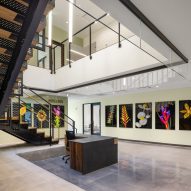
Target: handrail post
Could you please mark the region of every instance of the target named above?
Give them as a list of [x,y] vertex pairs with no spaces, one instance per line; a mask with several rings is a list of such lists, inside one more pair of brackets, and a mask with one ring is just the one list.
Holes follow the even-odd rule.
[[69,66],[71,69],[71,42],[69,42]]
[[52,144],[52,136],[53,138],[52,133],[52,106],[53,105],[49,104],[49,121],[50,135],[50,147]]
[[121,48],[121,25],[122,24],[118,23],[118,47]]
[[56,74],[56,66],[55,57],[56,51],[55,53],[55,48],[51,49],[53,50],[53,67],[54,65],[53,69],[53,73]]
[[51,74],[53,74],[53,65],[52,52],[52,47],[50,45],[49,50],[49,69],[51,70]]
[[90,61],[92,58],[92,44],[91,46],[92,42],[92,33],[91,26],[90,24],[89,31],[89,42],[90,44],[89,49],[90,53],[89,51],[90,57]]
[[61,67],[65,66],[65,45],[63,43],[61,46]]
[[20,95],[18,96],[19,108],[19,112],[18,110],[19,114],[19,121],[18,126],[20,130],[20,125],[21,119],[20,110],[21,104]]
[[73,131],[75,135],[75,121],[73,121]]

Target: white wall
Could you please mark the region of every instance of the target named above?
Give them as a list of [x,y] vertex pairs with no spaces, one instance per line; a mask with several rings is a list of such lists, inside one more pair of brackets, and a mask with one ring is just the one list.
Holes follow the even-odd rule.
[[[82,132],[82,104],[87,103],[101,102],[101,134],[107,136],[111,136],[120,138],[124,139],[144,141],[157,142],[174,144],[187,145],[191,145],[191,131],[179,131],[179,112],[178,110],[179,100],[189,100],[191,93],[191,88],[187,88],[183,89],[165,90],[144,93],[134,94],[129,94],[122,96],[115,96],[99,98],[78,100],[76,99],[69,99],[69,108],[68,112],[69,116],[73,118],[76,122],[76,127],[78,128],[78,132]],[[119,128],[119,124],[118,123],[117,128],[105,127],[105,105],[115,105],[133,103],[133,113],[135,113],[135,103],[139,103],[143,102],[152,102],[153,111],[152,120],[152,129],[135,129],[135,115],[133,120],[134,128],[130,129]],[[175,126],[175,130],[163,130],[155,129],[155,102],[159,101],[176,101],[176,114],[175,112],[176,119]]]
[[23,81],[24,85],[31,87],[47,89],[54,89],[55,85],[55,82],[54,75],[50,74],[50,70],[37,67],[29,65],[26,67],[28,67],[27,70],[24,71],[23,76]]
[[89,57],[86,57],[73,63],[71,68],[68,66],[66,66],[57,70],[55,75],[51,75],[49,70],[38,68],[33,66],[29,66],[27,70],[24,73],[24,85],[32,87],[47,89],[59,89],[66,88],[85,83],[114,76],[141,70],[144,68],[148,68],[158,64],[156,60],[133,45],[127,41],[122,41],[122,48],[118,48],[118,43],[112,46],[101,51],[95,53],[92,60],[89,59]]
[[131,72],[143,69],[143,68],[150,67],[157,64],[157,61],[127,41],[122,41],[122,48],[118,48],[117,44],[103,50],[95,53],[92,60],[89,59],[89,57],[86,57],[73,63],[71,69],[67,66],[62,68],[58,70],[55,76],[56,78],[56,90],[65,87],[70,87],[81,84],[102,79],[113,76]]

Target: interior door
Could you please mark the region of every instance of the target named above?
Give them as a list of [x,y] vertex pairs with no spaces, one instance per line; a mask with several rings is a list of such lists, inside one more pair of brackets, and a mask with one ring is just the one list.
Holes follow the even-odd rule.
[[89,104],[84,104],[83,107],[83,132],[84,134],[93,135],[101,135],[101,107],[100,103],[91,103]]
[[91,104],[84,104],[83,107],[83,133],[86,134],[91,135]]

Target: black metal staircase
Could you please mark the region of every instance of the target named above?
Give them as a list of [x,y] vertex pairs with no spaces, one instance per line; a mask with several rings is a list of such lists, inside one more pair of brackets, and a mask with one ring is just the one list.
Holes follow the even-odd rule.
[[[26,61],[25,63],[27,53],[32,41],[39,26],[39,24],[48,4],[49,0],[34,0],[36,1],[28,0],[0,0],[0,13],[1,11],[0,18],[0,114],[4,113],[5,106],[7,105],[9,98],[12,93],[16,80],[21,70],[21,72],[26,68]],[[24,62],[24,69],[22,67]]]

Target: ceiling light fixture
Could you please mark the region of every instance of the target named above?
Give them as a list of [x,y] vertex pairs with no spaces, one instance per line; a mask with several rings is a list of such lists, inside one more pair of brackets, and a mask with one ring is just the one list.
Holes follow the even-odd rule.
[[106,16],[110,16],[110,14],[108,12]]
[[126,86],[126,78],[123,78],[123,86]]
[[50,11],[48,15],[48,46],[51,46],[52,44],[52,11]]
[[69,3],[69,43],[72,43],[73,37],[73,6],[74,0],[70,0]]
[[71,49],[71,52],[78,54],[85,57],[88,55],[82,53],[75,50]]
[[67,24],[70,22],[66,21],[66,25]]
[[157,88],[159,88],[159,85],[154,86]]

